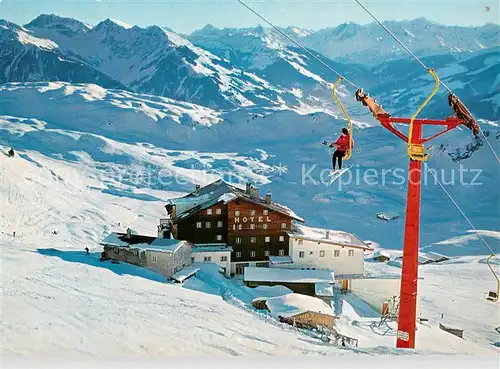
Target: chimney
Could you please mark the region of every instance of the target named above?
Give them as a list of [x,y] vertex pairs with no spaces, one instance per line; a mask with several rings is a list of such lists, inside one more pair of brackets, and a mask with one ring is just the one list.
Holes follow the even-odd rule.
[[172,222],[168,219],[160,219],[160,225],[158,225],[158,238],[163,238],[170,239],[171,237]]
[[259,198],[259,188],[257,187],[253,187],[252,185],[251,192],[251,197],[254,198]]
[[196,191],[197,193],[199,191],[201,186],[198,184],[197,183],[195,187]]
[[132,230],[129,228],[127,228],[126,235],[126,239],[130,240],[132,235]]
[[330,232],[331,231],[327,230],[326,231],[325,239],[329,239],[329,236]]
[[246,194],[250,195],[251,193],[251,191],[252,187],[250,182],[248,182],[246,183],[246,187],[245,194]]
[[265,196],[265,203],[267,204],[271,204],[272,200],[272,198],[271,193],[267,192]]

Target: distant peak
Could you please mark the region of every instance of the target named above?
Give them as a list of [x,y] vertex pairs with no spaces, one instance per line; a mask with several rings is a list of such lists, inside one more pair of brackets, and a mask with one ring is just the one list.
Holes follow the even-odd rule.
[[129,29],[133,28],[133,26],[118,20],[110,18],[107,18],[96,25],[95,30],[110,29]]
[[133,26],[119,20],[111,18],[106,19],[126,29],[132,28]]
[[93,28],[89,25],[72,18],[67,17],[63,17],[53,14],[42,14],[35,18],[29,23],[24,26],[27,28],[42,28],[55,25],[61,26],[65,26],[72,29],[79,28],[84,30],[87,29],[87,30]]

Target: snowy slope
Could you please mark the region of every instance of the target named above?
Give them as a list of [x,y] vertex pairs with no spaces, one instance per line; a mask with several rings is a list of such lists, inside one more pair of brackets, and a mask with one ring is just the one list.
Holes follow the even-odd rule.
[[[313,344],[298,344],[301,335],[280,328],[226,303],[217,297],[185,290],[166,284],[161,276],[130,266],[99,263],[96,243],[100,234],[121,224],[147,233],[160,215],[161,202],[146,202],[134,199],[120,198],[88,189],[96,181],[82,171],[76,171],[70,183],[68,174],[72,165],[59,163],[42,155],[30,153],[12,160],[1,155],[2,181],[2,217],[1,221],[2,273],[2,308],[3,312],[2,331],[8,345],[3,346],[3,355],[19,354],[28,355],[42,351],[46,354],[56,353],[63,349],[83,355],[145,354],[154,355],[182,354],[187,355],[199,354],[212,355],[243,354],[332,353],[336,350]],[[94,252],[86,257],[81,250],[87,244]],[[280,339],[280,346],[268,344]],[[57,190],[57,200],[49,195]],[[12,237],[12,230],[17,230],[16,237]],[[187,339],[191,344],[185,345]]]
[[[30,151],[14,158],[0,156],[2,205],[0,243],[2,254],[2,328],[4,343],[2,350],[4,357],[15,355],[57,355],[63,350],[70,355],[122,356],[213,355],[301,355],[404,354],[394,348],[394,338],[390,335],[383,336],[362,324],[350,324],[352,315],[345,311],[340,328],[360,340],[360,349],[354,351],[337,349],[322,342],[314,336],[279,323],[268,314],[257,312],[248,305],[258,295],[275,296],[281,291],[263,291],[246,288],[237,280],[229,281],[215,271],[217,267],[203,266],[199,275],[182,286],[170,284],[161,275],[123,263],[116,265],[98,260],[100,249],[96,242],[108,231],[129,227],[141,233],[150,234],[162,212],[163,202],[121,197],[92,188],[100,183],[93,172],[81,170],[80,166]],[[491,348],[475,344],[474,339],[482,343],[492,335],[478,330],[480,337],[468,336],[463,341],[440,331],[435,327],[420,327],[417,336],[418,354],[454,353],[467,354],[496,354]],[[438,298],[432,301],[432,312],[442,311],[444,301]],[[161,197],[176,196],[176,193],[162,191]],[[90,247],[90,256],[83,253],[84,246]],[[439,294],[434,293],[426,296],[436,298]]]
[[[126,165],[132,163],[153,173],[152,188],[163,189],[159,183],[165,166],[167,179],[184,170],[183,178],[191,178],[190,183],[208,183],[218,175],[234,182],[250,179],[273,193],[276,200],[291,208],[312,226],[353,232],[362,239],[369,239],[394,249],[401,248],[405,199],[407,159],[404,143],[380,127],[356,129],[354,137],[359,153],[355,153],[349,163],[354,167],[347,176],[330,188],[321,186],[318,182],[331,165],[327,150],[320,144],[324,139],[333,140],[345,123],[321,112],[308,113],[289,110],[253,107],[221,113],[194,105],[151,96],[132,94],[121,91],[103,91],[93,86],[77,86],[61,84],[19,84],[0,87],[0,109],[5,114],[2,144],[20,149],[35,150],[60,160],[83,161],[71,151],[81,151],[95,160]],[[473,143],[470,131],[461,129],[443,136],[434,142],[434,154],[429,163],[479,230],[500,230],[497,214],[499,175],[493,156],[484,142]],[[470,228],[428,174],[422,192],[422,246],[464,234]],[[134,146],[151,147],[147,156],[131,159],[129,154],[108,154],[106,140]],[[482,127],[489,135],[491,143],[498,152],[500,141],[497,126],[485,122]],[[26,126],[41,128],[25,133],[14,133],[24,116],[32,117]],[[384,222],[376,218],[378,212],[388,212],[402,215],[396,221]],[[169,151],[192,151],[191,157],[171,162],[176,154]],[[191,187],[186,183],[180,184],[173,181],[177,191]],[[471,248],[464,254],[483,254],[484,250]],[[460,166],[464,171],[460,183]],[[210,153],[221,153],[221,159]],[[84,138],[71,138],[82,133]],[[455,185],[449,186],[453,175]],[[350,174],[353,180],[347,184]]]
[[[107,356],[142,355],[256,355],[345,354],[294,331],[270,324],[260,317],[230,305],[217,296],[186,290],[166,283],[165,278],[141,268],[100,262],[97,243],[101,236],[109,230],[128,226],[149,235],[162,211],[163,202],[151,202],[114,196],[89,189],[99,183],[90,174],[39,154],[30,153],[12,160],[1,154],[0,166],[2,170],[1,191],[2,206],[0,244],[2,255],[2,314],[3,355],[57,355],[63,350],[69,354]],[[91,256],[85,256],[82,250],[87,245],[92,250]],[[176,193],[162,192],[163,196],[172,196]],[[14,228],[17,232],[14,238],[11,233]]]

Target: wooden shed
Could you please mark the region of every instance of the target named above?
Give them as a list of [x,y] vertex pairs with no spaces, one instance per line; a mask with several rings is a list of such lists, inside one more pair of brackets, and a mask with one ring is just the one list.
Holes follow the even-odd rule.
[[319,326],[325,327],[330,329],[334,326],[335,322],[339,318],[334,316],[318,312],[307,311],[291,316],[280,316],[279,319],[282,322],[295,326],[299,328],[315,328]]

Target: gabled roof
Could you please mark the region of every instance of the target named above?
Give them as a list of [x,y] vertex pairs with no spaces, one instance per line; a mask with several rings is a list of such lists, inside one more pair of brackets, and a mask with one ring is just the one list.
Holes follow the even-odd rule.
[[360,248],[366,250],[374,250],[368,246],[355,235],[351,233],[340,231],[308,227],[303,225],[295,224],[292,232],[287,232],[290,237],[318,242],[325,243],[347,247]]
[[120,247],[129,247],[130,245],[141,244],[151,244],[157,237],[146,236],[134,234],[130,234],[130,238],[127,238],[127,234],[125,233],[112,232],[101,241],[101,245],[113,246]]
[[148,236],[133,234],[132,233],[128,239],[126,233],[122,233],[112,232],[102,240],[100,244],[105,246],[120,247],[144,250],[166,252],[176,252],[179,248],[185,244],[190,244],[186,241],[181,241],[172,239],[159,238]]
[[177,209],[176,217],[171,221],[175,222],[187,218],[196,213],[219,203],[228,203],[237,199],[241,199],[283,214],[301,222],[305,221],[297,215],[290,209],[282,205],[275,202],[267,204],[264,197],[254,197],[246,193],[245,189],[237,185],[228,183],[221,179],[186,195],[184,197],[168,200],[166,204],[176,205]]

